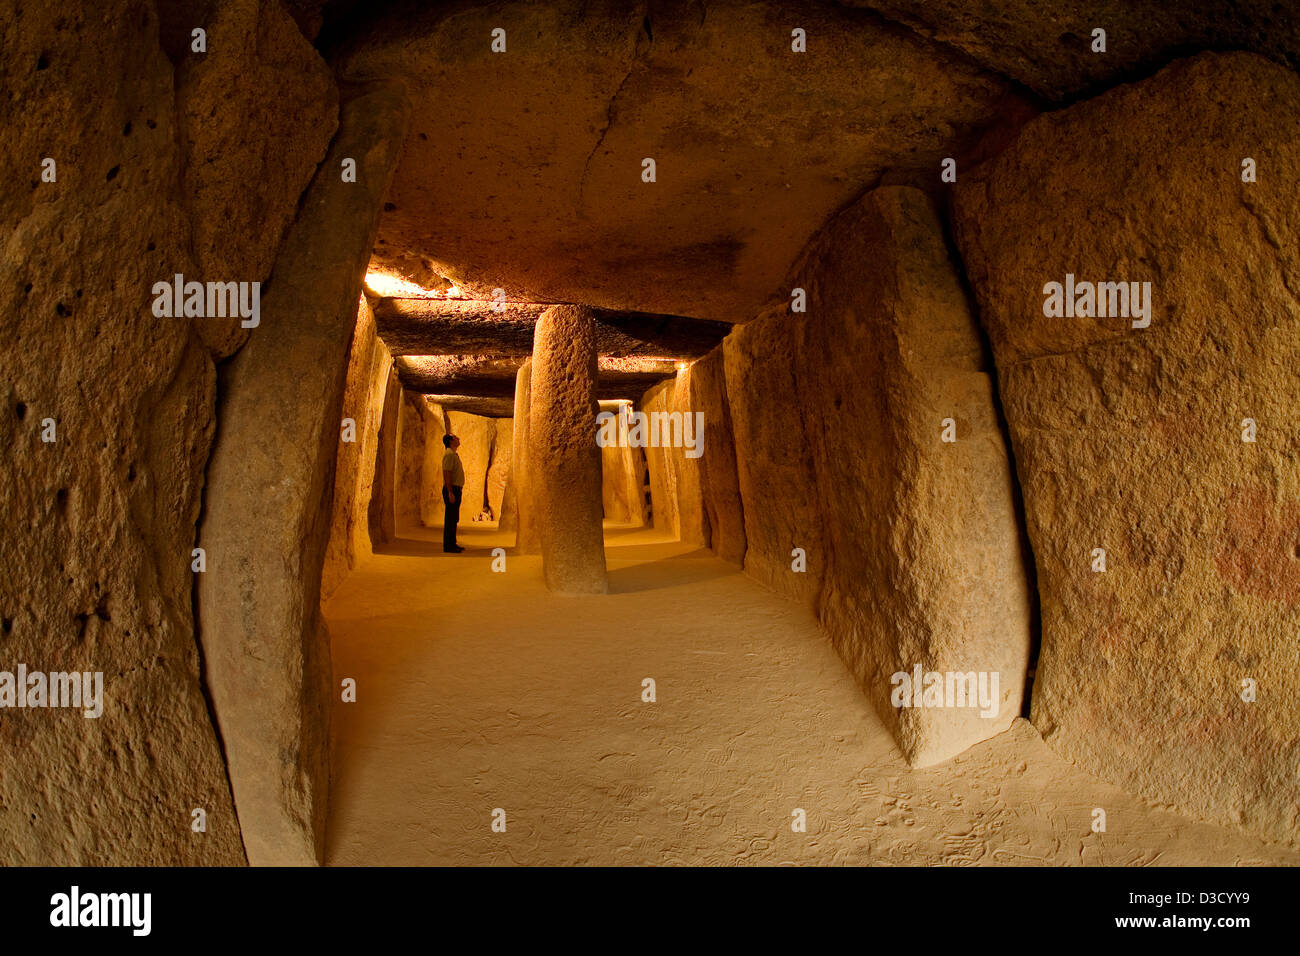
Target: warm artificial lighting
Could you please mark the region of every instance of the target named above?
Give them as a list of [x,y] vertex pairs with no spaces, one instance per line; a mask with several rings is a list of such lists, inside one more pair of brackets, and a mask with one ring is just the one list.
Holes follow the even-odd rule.
[[635,373],[652,373],[671,376],[675,361],[670,358],[636,357],[622,357],[600,356],[598,360],[598,366],[601,371]]
[[392,274],[374,271],[366,273],[365,284],[372,292],[381,297],[425,298],[436,297],[437,293],[426,289],[414,283]]
[[464,298],[467,294],[455,284],[444,290],[428,289],[392,273],[373,270],[366,273],[365,284],[369,291],[380,297],[433,299],[440,298]]
[[679,362],[676,364],[676,368],[679,372],[687,370],[689,364],[685,362]]

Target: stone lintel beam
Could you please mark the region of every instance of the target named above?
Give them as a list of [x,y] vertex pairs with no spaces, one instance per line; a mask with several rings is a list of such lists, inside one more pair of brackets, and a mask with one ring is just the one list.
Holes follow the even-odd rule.
[[395,363],[402,385],[409,390],[426,394],[441,394],[471,396],[483,398],[513,398],[516,375],[523,359],[515,357],[481,357],[422,355],[398,357]]
[[449,411],[457,411],[492,418],[511,418],[514,414],[514,403],[512,398],[500,397],[488,397],[467,395],[435,394],[427,394],[428,399]]
[[669,377],[672,373],[666,374],[619,372],[609,372],[602,370],[598,377],[596,385],[596,397],[598,401],[612,401],[624,399],[637,403],[646,390]]
[[532,354],[534,325],[543,307],[508,302],[500,313],[492,311],[490,302],[474,300],[444,300],[397,298],[381,298],[376,305],[377,332],[393,356],[420,355],[488,355],[525,357]]
[[[517,372],[523,361],[522,357],[482,357],[422,355],[399,357],[395,363],[402,385],[409,390],[431,395],[451,395],[487,399],[513,399]],[[676,363],[662,359],[600,359],[596,388],[598,400],[628,399],[636,402],[646,389],[676,374]]]
[[[497,312],[489,300],[381,298],[375,307],[378,334],[393,355],[472,355],[525,356],[532,355],[535,321],[549,305],[537,303],[503,303]],[[719,344],[732,327],[729,323],[671,315],[592,309],[595,325],[597,353],[602,356],[623,357],[661,357],[687,360],[702,357]]]

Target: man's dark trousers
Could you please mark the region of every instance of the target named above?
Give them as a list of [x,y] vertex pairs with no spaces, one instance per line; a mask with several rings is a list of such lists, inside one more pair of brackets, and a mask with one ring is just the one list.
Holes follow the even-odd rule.
[[462,486],[452,486],[450,497],[446,485],[441,491],[445,506],[444,517],[444,530],[443,541],[444,549],[455,547],[457,543],[456,539],[462,493]]

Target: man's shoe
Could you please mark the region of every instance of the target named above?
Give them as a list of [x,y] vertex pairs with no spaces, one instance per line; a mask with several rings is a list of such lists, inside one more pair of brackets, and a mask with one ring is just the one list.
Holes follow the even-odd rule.
[[465,550],[462,546],[454,545],[450,547],[444,547],[444,553],[460,553]]

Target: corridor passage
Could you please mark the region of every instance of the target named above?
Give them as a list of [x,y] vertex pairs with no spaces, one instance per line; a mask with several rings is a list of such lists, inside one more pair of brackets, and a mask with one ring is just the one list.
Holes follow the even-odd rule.
[[[1027,721],[935,768],[911,771],[809,612],[766,591],[733,566],[646,529],[606,528],[610,594],[599,599],[555,596],[542,585],[539,556],[509,556],[505,573],[493,573],[490,550],[511,545],[514,536],[469,523],[462,526],[463,555],[443,555],[438,529],[407,529],[391,553],[371,558],[345,581],[326,608],[333,646],[335,686],[348,676],[357,681],[357,702],[335,704],[327,860],[330,865],[851,863],[966,864],[1297,864],[1300,855],[1236,832],[1162,811],[1074,769],[1048,749]],[[1107,832],[1092,833],[1093,808],[1106,810]],[[806,812],[807,832],[791,831],[796,808]],[[644,678],[654,679],[656,702],[642,702]],[[495,809],[505,810],[505,833],[491,828]]]

